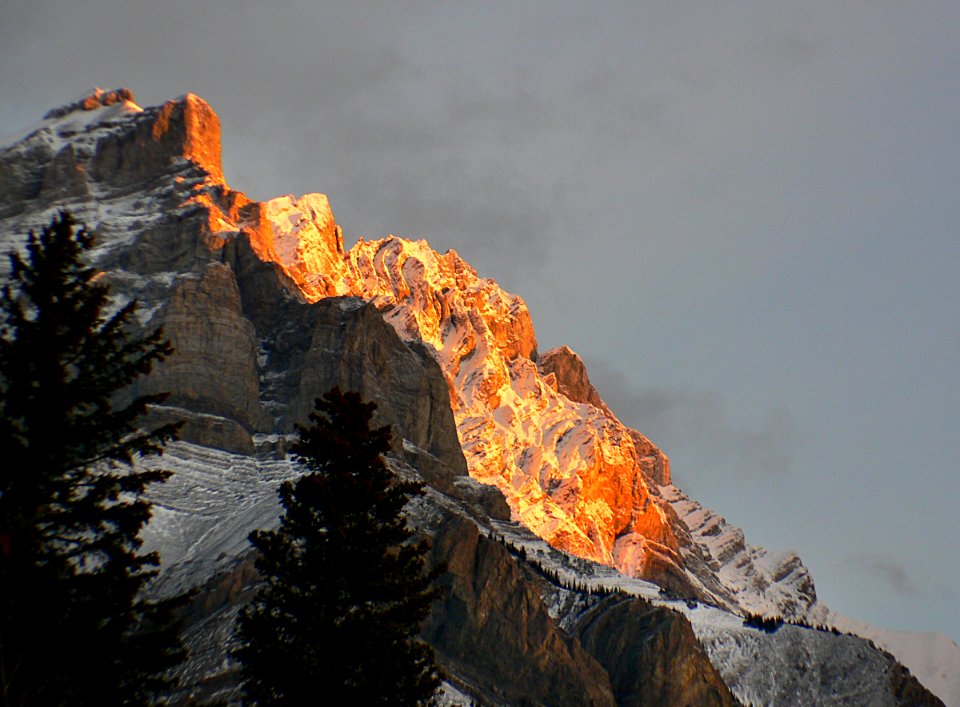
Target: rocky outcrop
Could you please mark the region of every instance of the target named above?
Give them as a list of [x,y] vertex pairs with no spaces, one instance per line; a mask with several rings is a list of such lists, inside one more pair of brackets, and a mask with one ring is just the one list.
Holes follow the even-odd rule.
[[[536,364],[546,384],[572,401],[588,404],[598,409],[611,419],[619,421],[602,399],[599,393],[590,381],[585,364],[579,356],[567,346],[562,346],[543,353]],[[636,430],[628,429],[637,454],[637,461],[640,471],[646,480],[654,486],[667,485],[671,483],[669,458],[643,435]]]
[[309,194],[297,199],[290,195],[253,205],[244,212],[244,226],[248,234],[251,247],[261,261],[277,263],[288,278],[295,283],[298,291],[308,301],[315,301],[324,297],[344,293],[338,289],[335,281],[342,269],[344,260],[343,234],[335,220],[327,197],[322,194]]
[[437,563],[445,563],[447,568],[446,590],[424,627],[422,635],[435,648],[441,665],[463,682],[472,695],[489,704],[616,705],[606,672],[580,645],[562,632],[551,618],[534,584],[526,579],[511,556],[502,546],[481,536],[471,521],[452,517],[439,530],[433,540],[433,554]]
[[710,594],[721,599],[720,605],[736,607],[743,612],[802,619],[813,624],[827,623],[826,609],[817,602],[817,595],[812,576],[794,552],[773,553],[747,543],[742,530],[731,525],[721,516],[688,497],[675,486],[662,486],[659,498],[674,517],[673,522],[689,576]]
[[580,357],[567,346],[563,346],[549,350],[540,356],[537,362],[540,373],[547,381],[551,373],[556,384],[550,386],[573,401],[592,405],[608,415],[613,415],[601,398],[598,392],[590,382],[585,365]]
[[253,455],[258,451],[249,431],[232,419],[215,415],[200,413],[184,408],[167,405],[153,407],[149,413],[151,425],[158,426],[164,424],[179,423],[178,439],[212,448],[243,455]]
[[676,705],[739,705],[707,657],[688,622],[680,615],[668,609],[655,607],[641,600],[614,595],[589,610],[575,625],[573,632],[583,646],[605,669],[609,675],[618,705],[659,705],[665,707]]
[[921,707],[944,707],[944,702],[926,688],[902,665],[894,661],[890,673],[890,691],[897,705]]
[[301,308],[302,338],[287,336],[277,337],[267,355],[279,357],[276,368],[268,364],[268,375],[275,370],[279,381],[286,377],[288,403],[281,416],[280,430],[292,430],[294,424],[306,421],[317,397],[334,386],[359,392],[363,398],[377,403],[375,424],[392,426],[394,450],[398,455],[409,458],[422,473],[436,484],[467,472],[450,406],[445,380],[437,364],[419,345],[401,340],[376,307],[358,298],[331,298]]
[[141,385],[145,392],[168,392],[170,404],[235,420],[250,432],[270,430],[273,425],[259,405],[259,379],[256,360],[257,342],[253,325],[243,317],[239,290],[232,272],[227,266],[212,261],[200,279],[185,278],[175,287],[166,305],[151,322],[151,326],[162,326],[174,349],[174,354],[161,364]]
[[0,148],[0,218],[13,216],[38,207],[65,205],[110,191],[129,193],[141,191],[157,179],[166,176],[172,178],[178,173],[219,183],[223,182],[220,153],[220,126],[218,117],[203,100],[192,94],[144,111],[133,101],[132,93],[125,89],[105,93],[96,90],[86,100],[49,112],[43,124],[21,142],[6,149]]

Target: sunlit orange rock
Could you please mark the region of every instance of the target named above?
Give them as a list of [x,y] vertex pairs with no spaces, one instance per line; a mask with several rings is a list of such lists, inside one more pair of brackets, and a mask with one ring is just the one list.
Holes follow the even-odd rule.
[[[389,324],[390,336],[371,342],[359,335],[351,340],[350,356],[371,353],[368,363],[379,369],[403,369],[376,348],[396,333],[420,358],[430,356],[442,372],[459,439],[441,419],[413,434],[421,448],[438,450],[457,466],[461,447],[472,477],[502,490],[513,517],[558,547],[730,608],[813,618],[817,598],[808,573],[793,554],[775,555],[745,543],[743,533],[672,486],[668,458],[642,434],[624,427],[591,386],[583,362],[566,346],[540,354],[526,303],[475,272],[454,250],[438,255],[426,242],[389,238],[359,242],[347,252],[326,196],[315,194],[255,202],[228,186],[221,175],[219,119],[206,103],[192,94],[144,111],[127,91],[95,91],[83,100],[49,111],[42,125],[5,153],[0,165],[0,215],[20,233],[43,224],[30,220],[50,209],[68,206],[79,220],[95,227],[103,248],[97,252],[98,265],[119,276],[124,291],[141,299],[143,324],[165,323],[182,356],[169,362],[188,371],[176,393],[186,402],[208,394],[205,409],[235,416],[235,432],[260,427],[258,411],[275,413],[270,380],[264,380],[259,340],[249,332],[290,313],[287,302],[313,302],[341,294],[363,299],[363,318]],[[449,415],[430,390],[425,410],[412,408],[411,416]],[[235,360],[217,347],[228,340],[254,352]],[[232,304],[220,311],[209,303],[221,300]]]
[[[648,554],[682,567],[676,538],[662,509],[651,495],[647,480],[669,468],[665,455],[621,424],[590,387],[581,360],[569,350],[547,357],[552,370],[538,369],[536,339],[527,307],[520,297],[505,292],[492,280],[482,278],[453,251],[438,255],[427,243],[390,237],[375,241],[360,241],[346,253],[325,198],[311,196],[308,201],[324,208],[303,208],[308,197],[270,201],[259,213],[257,255],[281,264],[308,301],[327,295],[354,295],[373,301],[402,338],[426,343],[446,375],[460,438],[471,476],[501,488],[515,517],[557,547],[612,565],[629,574],[644,575]],[[572,370],[577,370],[579,387],[569,385]],[[273,241],[262,222],[273,222]],[[645,441],[640,452],[636,440]]]

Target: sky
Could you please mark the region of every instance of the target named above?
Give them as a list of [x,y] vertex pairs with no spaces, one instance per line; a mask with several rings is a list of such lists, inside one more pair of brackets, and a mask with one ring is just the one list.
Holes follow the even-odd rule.
[[813,573],[819,596],[830,608],[885,628],[941,631],[960,642],[960,183],[960,3],[948,2],[423,2],[410,3],[218,0],[28,0],[0,0],[0,136],[15,133],[93,87],[131,87],[141,105],[154,105],[192,91],[208,101],[222,119],[224,175],[233,187],[261,200],[285,194],[327,193],[348,243],[390,235],[427,239],[436,250],[455,249],[482,273],[526,299],[542,351],[566,343],[583,357],[598,391],[624,422],[641,430],[670,456],[676,485],[745,530],[748,542],[775,550],[796,549]]

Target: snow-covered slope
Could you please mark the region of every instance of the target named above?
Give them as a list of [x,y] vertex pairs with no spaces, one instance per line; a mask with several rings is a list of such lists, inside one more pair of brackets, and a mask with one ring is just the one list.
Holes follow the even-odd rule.
[[795,552],[771,553],[767,549],[746,543],[743,531],[727,523],[725,519],[687,496],[673,485],[661,487],[661,493],[688,532],[691,542],[686,547],[688,566],[698,579],[710,586],[718,583],[723,594],[730,597],[731,603],[748,613],[801,619],[813,624],[824,623],[827,611],[818,601],[811,575]]
[[828,615],[827,622],[841,631],[852,633],[874,642],[877,646],[893,655],[916,676],[921,680],[925,687],[943,700],[947,707],[960,707],[960,646],[944,634],[927,632],[893,631],[877,627],[858,620],[843,616],[831,611]]
[[[615,569],[578,558],[553,548],[516,522],[494,521],[485,532],[524,554],[525,563],[557,578],[557,584],[544,584],[551,615],[569,629],[595,600],[588,594],[559,587],[578,585],[594,591],[619,591],[684,614],[715,665],[736,696],[745,703],[773,705],[819,704],[824,705],[898,705],[888,686],[895,666],[863,639],[791,626],[769,633],[744,626],[741,617],[711,606],[667,598],[655,584],[618,573]],[[299,473],[289,460],[233,454],[179,441],[169,446],[163,458],[150,460],[149,464],[176,470],[170,481],[151,490],[155,516],[144,532],[145,548],[161,552],[164,572],[156,589],[163,595],[194,588],[231,569],[250,551],[246,538],[252,529],[275,527],[280,509],[276,495],[276,484]],[[188,631],[187,640],[194,654],[189,669],[208,678],[221,674],[229,667],[226,658],[235,607],[227,606]],[[455,508],[455,501],[433,492],[413,508],[413,522],[427,526],[440,507]]]

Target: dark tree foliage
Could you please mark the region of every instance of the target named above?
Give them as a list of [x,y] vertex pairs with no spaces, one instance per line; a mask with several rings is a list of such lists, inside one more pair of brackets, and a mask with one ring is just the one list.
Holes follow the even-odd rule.
[[401,481],[387,468],[382,455],[389,450],[390,428],[370,428],[375,404],[362,402],[359,394],[334,389],[317,401],[310,428],[299,427],[300,441],[291,450],[308,473],[281,486],[279,494],[284,511],[278,531],[255,531],[249,538],[261,554],[256,564],[265,584],[239,618],[236,657],[240,662],[246,696],[257,704],[404,705],[429,703],[439,684],[431,648],[416,637],[436,594],[431,587],[437,574],[425,571],[426,541],[414,543],[403,512],[409,496],[423,493],[421,484]]
[[120,394],[171,351],[159,331],[142,339],[130,331],[135,302],[109,315],[108,287],[97,282],[98,272],[82,263],[93,237],[84,228],[75,232],[71,215],[63,213],[38,235],[30,232],[25,258],[12,253],[10,278],[0,292],[0,671],[0,705],[145,704],[168,683],[164,675],[180,658],[180,643],[171,620],[171,604],[150,602],[141,595],[146,582],[156,574],[157,555],[140,553],[139,532],[150,517],[150,505],[142,496],[147,485],[167,478],[169,472],[138,470],[131,465],[135,457],[158,454],[176,432],[176,425],[142,431],[137,422],[148,406],[163,396],[139,397],[126,404],[116,403]]
[[779,616],[765,616],[761,614],[749,613],[745,613],[743,622],[744,626],[753,627],[768,633],[774,633],[781,628],[784,623],[784,619]]

